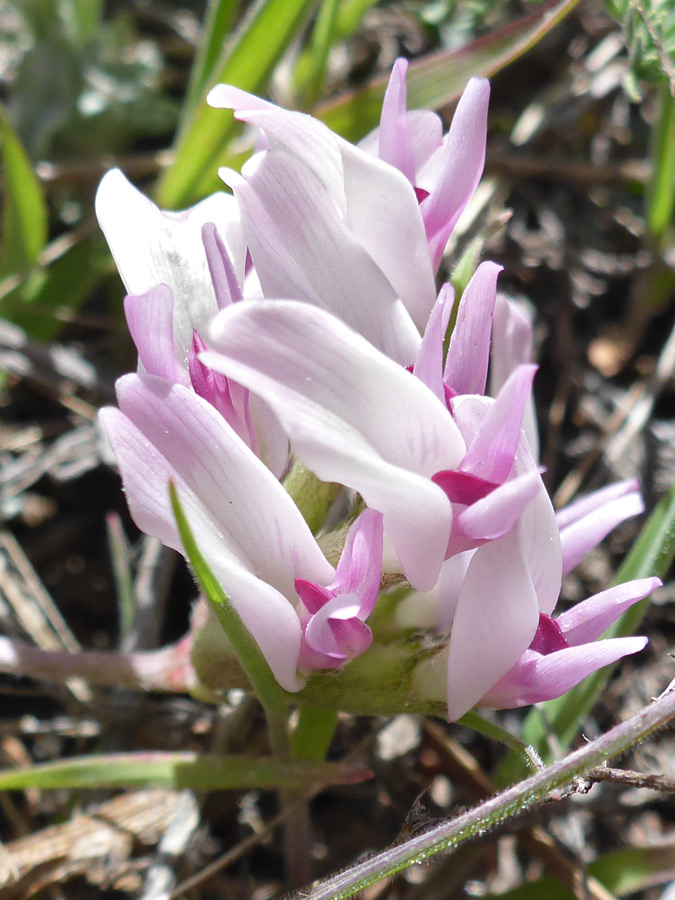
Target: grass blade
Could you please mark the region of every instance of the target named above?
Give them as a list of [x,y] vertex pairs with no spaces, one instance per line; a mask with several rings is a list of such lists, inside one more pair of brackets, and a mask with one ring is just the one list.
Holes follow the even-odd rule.
[[334,784],[357,783],[371,777],[369,772],[334,763],[299,761],[281,761],[277,759],[229,755],[201,756],[194,752],[157,751],[84,756],[17,769],[0,770],[0,790],[49,789],[152,786],[179,789],[208,790],[297,788]]
[[0,141],[2,156],[2,193],[3,199],[2,222],[2,247],[0,251],[0,279],[17,272],[28,269],[34,264],[48,241],[47,208],[41,186],[19,139],[2,111],[0,109]]
[[[264,89],[279,59],[296,36],[306,17],[315,4],[315,0],[262,0],[253,5],[227,43],[203,87],[203,92],[218,82],[225,82],[251,92],[258,92]],[[157,200],[160,205],[169,208],[184,206],[201,198],[219,187],[217,168],[227,161],[227,147],[238,125],[229,111],[209,109],[203,94],[189,121],[184,124],[178,139],[175,160],[160,179],[157,190]]]
[[275,679],[263,654],[229,599],[222,586],[213,573],[199,550],[186,517],[181,506],[175,486],[171,483],[169,487],[171,502],[182,542],[193,572],[199,583],[200,587],[229,639],[241,664],[266,711],[285,711],[285,693]]
[[[409,108],[425,108],[438,109],[457,100],[470,77],[475,75],[490,76],[520,57],[540,40],[576,6],[579,0],[555,0],[544,4],[534,12],[474,42],[458,51],[441,51],[412,62],[409,67],[407,78]],[[383,99],[389,75],[375,78],[364,87],[344,94],[319,106],[313,113],[339,134],[351,141],[357,141],[378,124]]]
[[[238,0],[210,0],[207,11],[198,51],[192,67],[189,84],[181,115],[181,123],[188,122],[200,99],[204,96],[207,84],[218,61],[222,49],[236,16]],[[183,124],[178,133],[182,133]]]
[[295,69],[295,79],[296,91],[302,99],[303,105],[313,106],[321,95],[323,86],[325,69],[330,49],[337,35],[336,31],[338,7],[338,0],[322,0],[319,12],[316,19],[309,45],[299,57]]

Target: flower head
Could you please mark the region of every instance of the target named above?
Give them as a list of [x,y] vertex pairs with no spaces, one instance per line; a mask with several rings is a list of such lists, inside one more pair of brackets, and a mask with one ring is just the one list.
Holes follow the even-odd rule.
[[[433,700],[443,695],[454,720],[476,705],[515,706],[558,696],[590,672],[644,646],[644,638],[595,641],[623,610],[655,589],[657,578],[611,589],[554,618],[563,575],[618,523],[643,510],[636,484],[625,481],[583,499],[556,515],[540,475],[532,394],[531,325],[513,303],[497,295],[498,264],[483,262],[458,302],[447,354],[443,351],[456,297],[448,283],[436,292],[435,277],[448,237],[475,189],[483,169],[489,85],[483,79],[471,79],[446,136],[435,113],[407,110],[404,60],[394,66],[378,129],[354,147],[312,117],[282,109],[231,86],[219,85],[208,94],[211,105],[233,109],[237,118],[260,130],[258,149],[240,173],[222,172],[234,195],[218,194],[182,214],[162,213],[114,171],[104,178],[97,199],[97,212],[128,290],[124,311],[139,354],[139,372],[117,382],[119,409],[104,409],[100,416],[117,458],[133,518],[141,529],[182,551],[166,488],[173,481],[199,548],[285,689],[298,692],[318,669],[340,669],[368,651],[374,639],[368,620],[378,602],[383,573],[407,589],[392,622],[429,628],[443,645],[431,662],[432,677],[418,679]],[[332,522],[342,547],[334,569],[282,482],[291,455],[318,480],[338,485],[364,508],[354,520]]]

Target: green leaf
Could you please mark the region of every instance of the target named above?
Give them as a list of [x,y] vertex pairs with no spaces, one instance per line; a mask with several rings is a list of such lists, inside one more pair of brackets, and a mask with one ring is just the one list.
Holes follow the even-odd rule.
[[276,759],[228,755],[200,755],[194,752],[141,752],[79,757],[18,769],[0,770],[0,790],[48,789],[155,786],[199,790],[300,788],[317,785],[357,783],[371,776],[368,772],[333,763],[300,761],[281,761]]
[[47,242],[48,228],[48,212],[41,185],[21,144],[2,110],[0,110],[0,145],[2,156],[2,247],[0,251],[0,278],[28,269],[36,263]]
[[530,747],[508,731],[496,723],[489,721],[475,711],[471,711],[463,716],[457,723],[479,733],[498,743],[502,744],[518,754],[529,769],[537,769]]
[[239,0],[210,0],[198,49],[191,71],[187,95],[183,105],[181,123],[188,121],[199,101],[205,94],[207,84],[218,61],[222,48],[234,22]]
[[668,82],[671,93],[675,94],[675,7],[671,0],[605,0],[605,5],[610,13],[621,22],[622,27],[631,62],[631,71],[634,79],[642,79],[654,83]]
[[58,7],[58,12],[63,24],[64,33],[68,36],[73,44],[84,44],[95,39],[103,23],[103,0],[60,0]]
[[295,78],[296,90],[301,98],[303,105],[313,105],[321,95],[323,84],[326,64],[330,49],[337,37],[337,24],[338,0],[322,0],[308,47],[299,56],[295,69]]
[[[577,4],[580,0],[556,0],[541,5],[535,11],[457,51],[441,51],[412,62],[409,67],[407,79],[409,108],[425,108],[438,109],[457,100],[471,76],[490,76],[520,57],[553,29]],[[389,76],[375,78],[365,86],[320,105],[313,113],[340,135],[352,141],[359,140],[378,124],[382,103]]]
[[[251,92],[259,92],[265,88],[280,57],[295,38],[316,0],[262,0],[254,4],[226,44],[205,85],[205,89],[221,81]],[[225,110],[215,110],[207,107],[205,95],[195,108],[192,116],[184,125],[177,139],[176,158],[160,179],[157,190],[157,201],[161,206],[172,208],[184,206],[199,199],[219,187],[217,168],[228,161],[228,147],[237,126],[231,113]]]
[[184,548],[192,569],[204,594],[233,647],[241,665],[249,679],[266,711],[277,711],[284,710],[286,705],[285,693],[275,679],[264,656],[222,587],[199,550],[182,507],[174,484],[170,482],[169,489],[172,507]]
[[63,327],[105,276],[114,271],[109,252],[100,234],[93,234],[79,240],[73,235],[62,236],[47,246],[44,256],[50,258],[49,264],[33,269],[26,278],[11,276],[0,282],[0,316],[21,326],[32,338],[45,342],[55,339]]
[[377,0],[341,0],[337,14],[336,29],[340,39],[344,39],[353,33],[360,24],[366,12],[376,4]]
[[[587,715],[600,698],[614,668],[609,666],[600,670],[558,699],[544,703],[530,711],[524,721],[521,734],[524,741],[546,760],[548,756],[548,735],[551,730],[559,746],[566,750],[578,734]],[[661,577],[665,576],[675,555],[675,486],[664,497],[653,512],[616,576],[614,583],[618,584],[655,575]],[[605,633],[604,637],[621,637],[634,635],[650,602],[648,598],[633,606]],[[512,753],[505,759],[498,776],[499,784],[511,783],[525,772],[521,758]]]
[[665,235],[671,225],[675,206],[675,101],[667,86],[662,85],[659,92],[659,108],[657,122],[652,126],[651,139],[652,174],[648,187],[646,201],[646,221],[648,233],[657,240]]

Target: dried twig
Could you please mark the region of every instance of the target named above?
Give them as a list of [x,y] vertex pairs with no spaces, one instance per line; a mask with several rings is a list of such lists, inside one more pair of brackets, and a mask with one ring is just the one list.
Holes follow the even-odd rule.
[[114,876],[130,858],[137,844],[154,845],[174,818],[180,799],[179,792],[162,789],[155,789],[120,795],[87,813],[79,815],[65,823],[44,829],[30,836],[5,845],[0,854],[0,890],[4,899],[19,900],[32,896],[40,889],[78,875],[83,875],[94,882],[110,880],[115,881]]

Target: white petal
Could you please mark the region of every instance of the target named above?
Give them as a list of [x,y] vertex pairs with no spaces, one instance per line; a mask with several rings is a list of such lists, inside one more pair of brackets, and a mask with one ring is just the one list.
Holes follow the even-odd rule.
[[321,583],[329,583],[334,572],[323,556],[291,498],[268,469],[250,450],[213,407],[190,390],[150,376],[128,375],[117,381],[119,408],[174,468],[204,508],[221,537],[237,556],[248,560],[252,571],[290,597],[294,597],[294,578],[301,577]]
[[420,337],[408,313],[384,275],[344,222],[332,196],[315,172],[301,160],[284,150],[273,150],[264,154],[255,169],[246,179],[233,184],[253,261],[266,297],[303,300],[330,310],[402,365],[412,364],[419,347]]
[[182,362],[187,356],[194,328],[203,329],[217,309],[201,235],[201,226],[207,222],[215,223],[233,259],[238,276],[242,279],[245,256],[245,248],[241,234],[237,206],[234,198],[223,193],[216,193],[190,209],[179,212],[162,211],[127,180],[120,170],[114,169],[106,173],[99,186],[96,198],[96,214],[128,293],[141,294],[159,284],[167,284],[174,293],[174,330],[177,354]]
[[206,507],[173,466],[136,425],[117,409],[107,408],[100,412],[101,421],[113,447],[121,472],[131,513],[139,528],[177,550],[183,552],[169,500],[168,481],[174,480],[184,510],[201,551],[266,657],[276,678],[285,689],[295,691],[303,686],[296,672],[301,643],[301,631],[297,614],[285,595],[253,574],[250,563],[225,536]]
[[528,647],[536,631],[539,613],[536,595],[515,534],[511,533],[505,537],[487,544],[476,551],[468,568],[453,621],[449,647],[448,670],[448,707],[450,720],[456,720],[473,707],[499,679],[511,669]]
[[345,193],[347,205],[347,222],[355,237],[382,271],[403,303],[420,331],[424,329],[436,298],[434,276],[423,221],[413,187],[400,171],[342,140],[339,144],[343,160]]
[[456,467],[464,452],[463,440],[446,408],[420,381],[378,351],[337,319],[314,307],[289,301],[257,304],[249,303],[221,312],[211,328],[211,343],[215,350],[202,355],[207,365],[226,373],[262,396],[276,413],[289,436],[295,452],[320,479],[345,484],[360,492],[368,505],[384,514],[385,526],[408,577],[423,591],[436,582],[449,536],[450,504],[443,491],[427,479],[438,470]]

